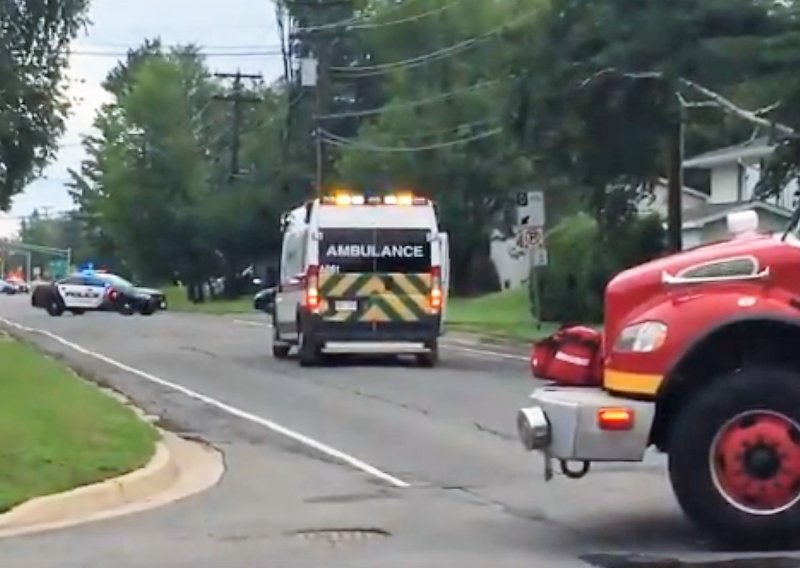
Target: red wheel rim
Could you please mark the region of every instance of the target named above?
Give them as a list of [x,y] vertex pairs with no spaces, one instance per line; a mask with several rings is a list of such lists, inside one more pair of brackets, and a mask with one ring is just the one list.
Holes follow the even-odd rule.
[[800,426],[785,415],[769,411],[751,411],[740,414],[728,422],[719,430],[712,443],[709,457],[713,480],[717,489],[730,504],[749,514],[770,515],[784,511],[800,501]]

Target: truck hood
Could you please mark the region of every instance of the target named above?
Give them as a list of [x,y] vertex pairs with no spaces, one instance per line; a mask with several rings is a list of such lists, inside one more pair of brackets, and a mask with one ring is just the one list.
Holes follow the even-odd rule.
[[636,313],[643,311],[663,294],[664,288],[662,278],[664,273],[675,275],[685,268],[713,261],[740,256],[754,256],[759,259],[759,252],[775,246],[775,236],[763,234],[751,234],[720,242],[706,245],[657,259],[621,272],[609,282],[606,289],[605,300],[605,320],[606,341],[613,340],[625,324],[633,323]]

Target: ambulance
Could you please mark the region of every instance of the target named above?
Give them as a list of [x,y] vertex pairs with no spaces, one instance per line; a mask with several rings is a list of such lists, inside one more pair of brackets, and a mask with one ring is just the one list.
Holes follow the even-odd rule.
[[280,359],[288,358],[291,348],[296,347],[299,365],[312,367],[328,355],[352,354],[369,355],[413,355],[420,366],[434,367],[438,360],[438,339],[442,332],[449,284],[449,245],[447,233],[440,230],[435,204],[427,198],[405,193],[380,196],[368,196],[339,192],[309,202],[281,216],[283,237],[279,283],[274,292],[274,302],[268,302],[273,320],[273,355]]

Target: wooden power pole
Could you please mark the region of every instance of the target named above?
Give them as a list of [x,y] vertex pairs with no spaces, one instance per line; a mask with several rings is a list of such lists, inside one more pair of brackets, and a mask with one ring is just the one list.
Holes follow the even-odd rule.
[[248,103],[252,104],[262,101],[259,97],[245,95],[243,92],[243,79],[259,80],[263,77],[259,74],[244,74],[239,71],[235,73],[214,73],[215,77],[222,78],[233,79],[233,93],[224,95],[215,95],[213,99],[233,103],[233,117],[231,151],[230,179],[234,179],[240,174],[240,156],[241,140],[243,117],[243,104]]
[[685,111],[681,108],[670,130],[668,144],[668,191],[667,198],[668,220],[668,244],[671,252],[678,252],[683,249],[682,236],[682,196],[684,184],[683,177],[684,143]]

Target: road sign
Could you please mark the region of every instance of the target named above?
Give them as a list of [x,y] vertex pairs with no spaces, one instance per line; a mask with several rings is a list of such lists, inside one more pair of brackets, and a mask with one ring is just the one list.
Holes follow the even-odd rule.
[[68,271],[68,266],[66,260],[57,259],[49,262],[49,271],[51,278],[55,279],[59,279],[65,277]]
[[517,243],[519,247],[527,249],[539,247],[544,247],[545,243],[544,229],[540,226],[531,227],[524,226],[518,229],[518,234]]
[[546,267],[548,264],[548,256],[547,249],[543,247],[536,247],[531,249],[532,261],[532,265],[535,267]]
[[522,226],[532,226],[541,227],[545,225],[545,206],[544,193],[540,191],[532,191],[528,192],[519,192],[516,197],[517,213],[517,225]]

